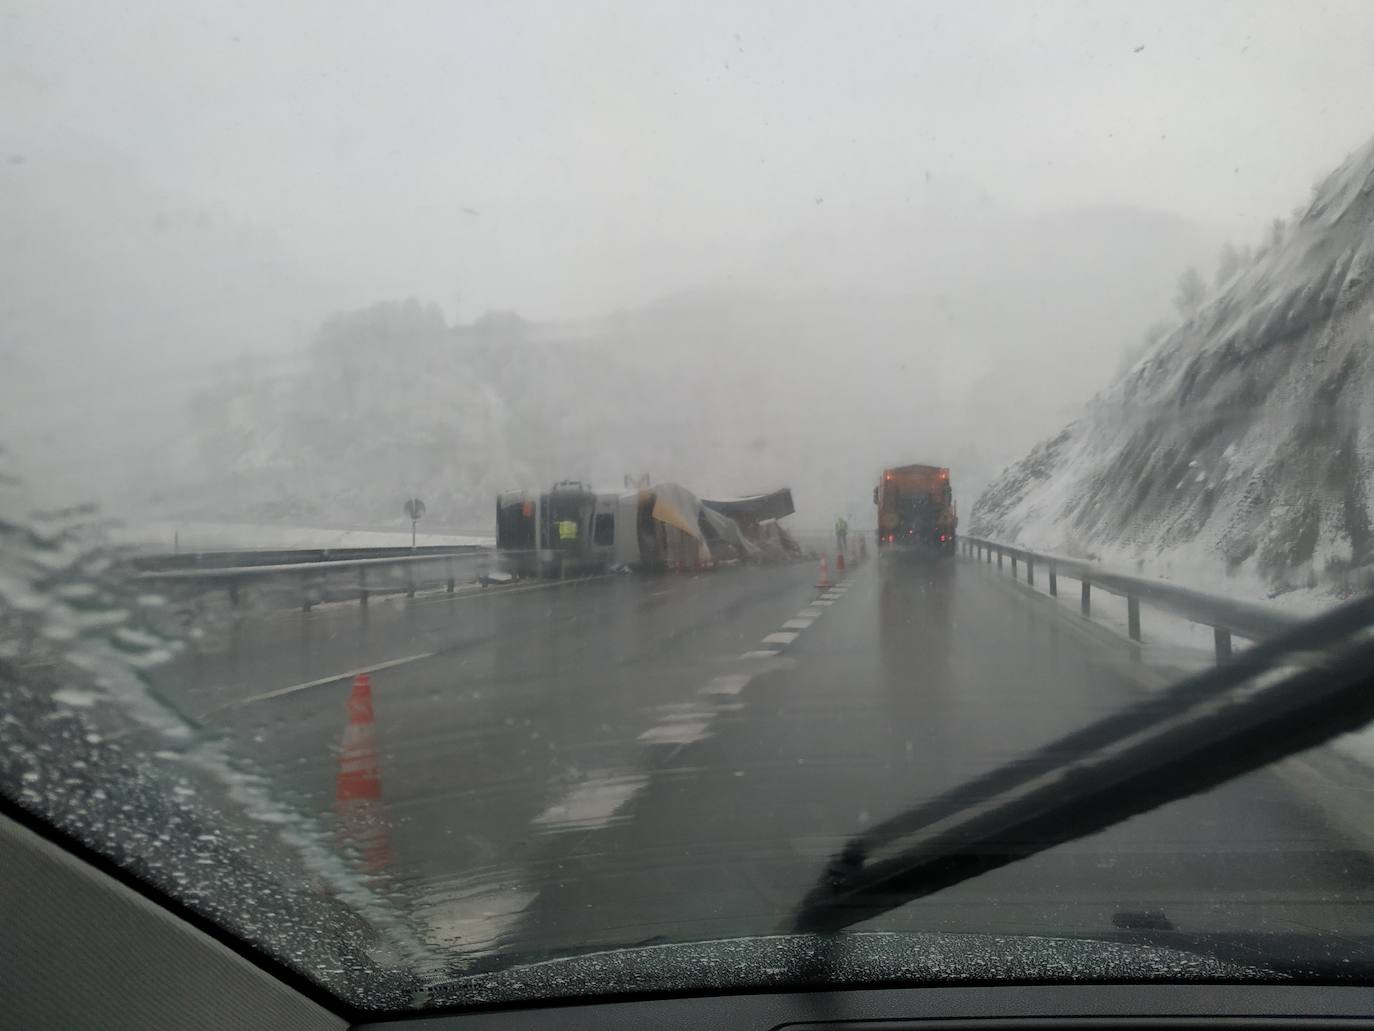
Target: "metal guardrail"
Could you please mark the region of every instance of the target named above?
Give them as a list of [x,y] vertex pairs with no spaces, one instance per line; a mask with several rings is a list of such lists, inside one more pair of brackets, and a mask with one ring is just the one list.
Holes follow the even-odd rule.
[[[217,559],[234,563],[227,565],[204,565],[177,562],[170,568],[140,568],[169,556],[133,561],[133,579],[166,583],[195,584],[227,591],[231,605],[239,607],[243,585],[282,586],[290,585],[298,589],[301,609],[308,612],[323,599],[332,583],[334,590],[367,605],[371,595],[391,591],[413,597],[420,588],[444,583],[448,593],[455,592],[459,566],[492,559],[494,550],[476,546],[407,549],[341,549],[330,551],[246,552],[212,553]],[[280,557],[292,557],[293,561],[269,561]],[[339,575],[353,573],[353,578]]]
[[960,536],[961,546],[966,556],[989,563],[995,559],[1000,570],[1009,559],[1012,576],[1018,576],[1018,564],[1024,564],[1027,584],[1034,585],[1037,566],[1047,574],[1049,595],[1058,595],[1058,576],[1065,576],[1080,583],[1080,612],[1090,618],[1092,588],[1099,588],[1127,600],[1128,634],[1134,641],[1141,641],[1140,607],[1142,602],[1189,621],[1213,628],[1216,660],[1220,663],[1231,658],[1233,636],[1259,641],[1277,635],[1301,622],[1302,618],[1261,605],[1216,596],[1167,582],[1110,571],[1090,562],[1035,551],[975,537]]
[[455,555],[490,551],[486,546],[475,544],[408,547],[350,547],[315,549],[274,549],[252,550],[185,551],[174,554],[139,555],[130,560],[130,565],[139,572],[167,572],[177,570],[215,570],[236,567],[269,566],[376,559]]

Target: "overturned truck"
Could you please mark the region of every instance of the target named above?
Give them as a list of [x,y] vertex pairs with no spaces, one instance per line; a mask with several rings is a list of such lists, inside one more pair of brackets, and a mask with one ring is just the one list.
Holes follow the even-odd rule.
[[623,491],[596,491],[577,481],[562,481],[547,491],[507,491],[497,498],[497,547],[505,571],[524,576],[573,575],[614,568],[637,570],[692,570],[712,568],[721,562],[782,560],[800,550],[777,521],[794,511],[790,489],[729,500],[701,499],[681,485],[669,483]]

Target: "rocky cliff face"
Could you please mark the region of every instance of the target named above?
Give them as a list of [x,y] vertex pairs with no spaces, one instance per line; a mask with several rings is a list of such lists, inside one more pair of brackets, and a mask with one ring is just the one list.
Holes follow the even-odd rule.
[[971,514],[971,532],[1032,546],[1138,565],[1177,579],[1210,585],[1229,579],[1234,589],[1272,596],[1303,588],[1341,595],[1374,586],[1370,506],[1374,467],[1374,394],[1370,360],[1374,345],[1374,145],[1372,140],[1317,186],[1309,207],[1256,262],[1236,275],[1198,313],[1122,374],[1077,420],[1006,470],[979,499]]

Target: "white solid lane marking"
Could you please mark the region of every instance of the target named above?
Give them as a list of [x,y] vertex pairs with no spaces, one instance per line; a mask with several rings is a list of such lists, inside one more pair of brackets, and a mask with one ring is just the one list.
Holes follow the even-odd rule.
[[[483,598],[491,598],[559,587],[609,578],[609,573],[593,576],[579,577],[568,580],[556,580],[526,585],[514,586],[495,585],[485,589],[475,585],[467,585],[450,596],[444,588],[436,588],[437,593],[417,590],[417,599],[406,599],[411,607],[425,604],[446,603]],[[380,600],[390,600],[393,596],[389,590],[385,595],[379,595]],[[342,605],[357,605],[356,600],[338,603]],[[394,596],[404,598],[403,593]]]
[[815,620],[807,618],[794,618],[783,623],[781,627],[785,630],[803,630],[809,628]]
[[762,643],[767,644],[779,644],[786,645],[792,643],[800,634],[793,632],[776,632],[766,636],[762,639]]
[[310,681],[262,693],[245,698],[231,704],[239,705],[274,698],[347,679],[363,674],[367,674],[432,657],[436,653],[426,652],[382,662]]
[[726,674],[714,678],[701,689],[701,693],[715,695],[738,695],[753,678],[752,674]]

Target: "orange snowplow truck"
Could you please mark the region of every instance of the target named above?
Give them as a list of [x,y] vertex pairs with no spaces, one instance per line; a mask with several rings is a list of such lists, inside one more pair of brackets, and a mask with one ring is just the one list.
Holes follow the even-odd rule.
[[948,468],[923,465],[909,465],[884,470],[879,484],[874,491],[874,501],[878,508],[878,544],[881,549],[901,548],[933,555],[954,555],[956,546],[957,514],[953,499]]

